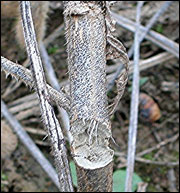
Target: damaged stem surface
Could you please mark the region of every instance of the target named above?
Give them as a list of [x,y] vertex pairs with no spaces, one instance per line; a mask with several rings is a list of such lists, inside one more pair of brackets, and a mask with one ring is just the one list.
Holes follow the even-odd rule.
[[[106,91],[106,28],[102,4],[101,2],[66,1],[64,4],[64,10],[66,33],[68,59],[68,63],[70,82],[71,110],[70,112],[71,130],[73,137],[73,141],[71,144],[72,152],[74,156],[74,159],[77,165],[78,183],[78,191],[91,191],[93,192],[112,191],[112,169],[113,151],[109,147],[109,139],[111,136],[111,126],[110,124]],[[108,176],[104,174],[108,172]]]

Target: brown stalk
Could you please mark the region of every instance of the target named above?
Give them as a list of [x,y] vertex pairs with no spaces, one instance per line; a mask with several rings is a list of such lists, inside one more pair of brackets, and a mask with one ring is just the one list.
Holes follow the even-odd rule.
[[106,32],[105,19],[102,10],[101,4],[98,2],[80,2],[66,1],[64,4],[64,15],[66,36],[68,57],[68,62],[70,85],[71,107],[70,115],[71,131],[73,138],[71,145],[72,153],[74,154],[74,158],[76,165],[78,181],[78,192],[112,192],[112,169],[113,151],[108,146],[111,135],[111,130],[110,121],[108,116],[106,88]]

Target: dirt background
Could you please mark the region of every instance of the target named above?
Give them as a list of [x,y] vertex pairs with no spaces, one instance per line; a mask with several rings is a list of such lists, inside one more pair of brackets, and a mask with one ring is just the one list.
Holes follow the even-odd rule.
[[[140,104],[137,143],[137,153],[155,146],[161,142],[169,139],[178,134],[179,128],[179,60],[175,57],[172,59],[145,70],[140,73],[141,79],[147,80],[140,86],[140,93],[145,93],[151,98],[147,100],[143,99]],[[1,118],[1,192],[58,192],[58,190],[38,164],[32,157],[5,121]],[[148,184],[146,192],[171,192],[179,190],[179,166],[170,167],[167,165],[149,164],[137,161],[135,165],[135,172]],[[132,84],[132,76],[130,76],[125,92],[121,101],[112,118],[112,132],[115,140],[119,147],[112,146],[116,152],[127,153],[127,148],[131,93],[130,89]],[[15,62],[22,64],[26,57],[26,53],[20,49],[15,38],[15,33],[13,28],[17,19],[13,18],[9,19],[1,18],[1,55]],[[51,149],[47,140],[43,140],[44,136],[42,122],[40,120],[39,106],[35,104],[36,108],[28,109],[31,113],[20,121],[23,127],[25,128],[49,161],[53,164],[53,159],[50,153]],[[162,34],[175,42],[179,43],[179,2],[175,0],[165,13],[160,18],[153,27],[153,30]],[[67,69],[67,56],[65,43],[64,32],[60,36],[50,43],[47,49],[60,83],[68,78]],[[177,139],[143,156],[143,158],[153,161],[164,162],[174,162],[179,160],[179,137]],[[13,101],[31,94],[32,92],[22,84],[15,90],[4,97],[4,95],[12,79],[11,77],[5,78],[4,72],[1,72],[1,97],[5,101],[9,108],[13,107]],[[46,37],[54,31],[63,21],[63,12],[61,3],[57,2],[51,1],[50,10],[48,15]],[[125,17],[135,21],[136,9],[136,1],[122,1],[113,6],[112,10]],[[154,14],[162,5],[165,1],[158,1],[152,2],[145,2],[142,11],[141,22],[144,26]],[[147,59],[165,51],[146,39],[141,44],[141,50],[140,59]],[[117,29],[116,34],[128,50],[132,44],[134,39],[134,34],[117,25]],[[117,155],[117,153],[114,160],[114,170],[120,168],[124,168],[125,158]],[[160,118],[156,121],[151,119],[155,113],[160,113]],[[111,99],[115,96],[116,90],[114,89],[108,94]],[[20,113],[25,114],[27,110],[15,112],[16,117]],[[143,101],[150,104],[147,108],[142,106]],[[32,133],[29,128],[33,128],[40,133]],[[114,62],[108,62],[108,65],[114,65]],[[153,100],[152,104],[149,100]]]

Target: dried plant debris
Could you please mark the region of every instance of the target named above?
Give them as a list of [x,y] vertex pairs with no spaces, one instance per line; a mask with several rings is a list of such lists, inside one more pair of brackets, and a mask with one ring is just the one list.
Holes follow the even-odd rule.
[[106,12],[105,16],[106,28],[106,33],[107,43],[106,48],[107,52],[106,54],[107,60],[112,59],[117,59],[117,57],[124,66],[124,69],[120,74],[115,82],[116,82],[117,91],[117,95],[114,100],[113,104],[110,105],[111,109],[109,114],[112,115],[114,112],[124,92],[126,84],[127,84],[129,68],[129,60],[128,55],[125,48],[121,42],[116,38],[114,37],[113,33],[115,30],[115,21],[112,17],[110,11],[110,2],[106,2]]
[[16,135],[14,134],[12,130],[6,122],[1,120],[1,153],[2,159],[6,159],[6,158],[10,157],[11,153],[15,150],[18,144],[18,140]]

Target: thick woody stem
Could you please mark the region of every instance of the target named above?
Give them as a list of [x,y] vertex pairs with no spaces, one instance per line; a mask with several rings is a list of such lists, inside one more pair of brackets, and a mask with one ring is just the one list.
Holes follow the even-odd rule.
[[77,167],[78,185],[78,192],[112,192],[112,176],[113,166],[113,162],[112,162],[105,167],[107,168],[102,168],[91,170],[82,168],[78,166]]
[[71,109],[70,113],[71,131],[73,136],[73,140],[71,144],[71,148],[74,155],[74,159],[77,165],[78,181],[78,191],[93,192],[112,191],[112,169],[113,151],[109,147],[109,139],[111,136],[111,127],[108,114],[106,88],[106,30],[104,14],[101,2],[66,1],[64,4],[64,12],[66,32],[68,59],[68,63],[70,82]]
[[60,127],[59,123],[56,117],[53,109],[50,103],[50,98],[49,93],[47,88],[44,74],[41,60],[36,39],[33,23],[32,18],[30,7],[30,2],[26,1],[21,1],[20,4],[21,14],[24,34],[28,56],[29,56],[32,67],[33,74],[39,98],[41,110],[42,115],[44,123],[46,127],[52,144],[54,156],[60,184],[60,187],[61,191],[66,192],[72,192],[73,190],[72,182],[66,152],[66,148],[65,146],[63,134]]

